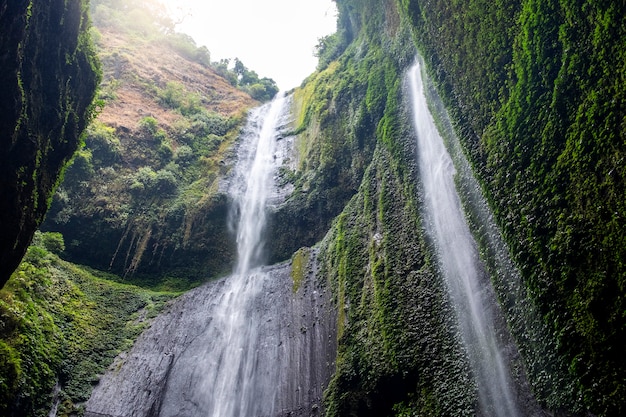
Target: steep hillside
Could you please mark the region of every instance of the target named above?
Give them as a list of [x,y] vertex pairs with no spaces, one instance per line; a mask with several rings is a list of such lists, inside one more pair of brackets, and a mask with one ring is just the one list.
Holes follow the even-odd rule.
[[99,67],[88,35],[87,0],[14,2],[3,0],[0,4],[0,51],[0,83],[2,90],[0,101],[0,133],[1,137],[0,170],[0,287],[5,283],[22,258],[35,231],[43,219],[62,170],[78,146],[81,133],[89,121],[92,110],[91,105],[99,79]]
[[237,76],[226,68],[211,66],[208,49],[197,47],[191,38],[171,31],[171,22],[162,14],[157,3],[99,1],[92,4],[96,40],[104,74],[100,97],[103,101],[102,110],[87,132],[84,148],[79,151],[55,197],[43,229],[62,232],[68,243],[66,253],[70,260],[128,276],[142,276],[153,285],[167,275],[180,277],[177,287],[189,286],[184,280],[203,279],[227,271],[234,255],[232,238],[227,229],[227,200],[220,190],[220,180],[229,169],[229,153],[248,108],[259,103],[231,83],[237,84]]

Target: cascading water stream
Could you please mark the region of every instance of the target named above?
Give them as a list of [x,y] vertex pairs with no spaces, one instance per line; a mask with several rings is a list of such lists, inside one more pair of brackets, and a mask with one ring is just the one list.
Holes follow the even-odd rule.
[[[234,272],[239,276],[247,274],[251,268],[259,265],[261,261],[263,241],[262,237],[266,222],[266,204],[271,190],[272,177],[275,169],[274,154],[278,131],[285,106],[286,98],[280,95],[269,104],[259,109],[254,115],[254,122],[257,127],[255,134],[258,138],[256,149],[250,162],[239,164],[239,178],[246,184],[235,183],[236,188],[233,192],[240,215],[237,228],[237,239],[238,261]],[[241,190],[245,192],[236,192]]]
[[316,281],[317,251],[309,249],[310,261],[299,289],[294,289],[289,262],[263,267],[263,241],[267,209],[284,201],[289,191],[276,185],[277,170],[289,159],[295,139],[284,131],[290,126],[289,97],[278,96],[273,102],[252,111],[240,138],[237,162],[227,190],[234,201],[232,219],[236,226],[238,261],[233,275],[212,281],[182,295],[154,320],[130,351],[119,356],[114,366],[103,376],[86,405],[85,417],[272,417],[285,416],[302,417],[317,413],[323,392],[333,372],[336,349],[336,316],[331,306],[330,293]]
[[479,258],[476,244],[466,222],[454,181],[455,168],[428,108],[421,73],[421,65],[417,62],[408,72],[411,101],[413,105],[413,120],[418,142],[419,166],[423,189],[427,229],[437,249],[439,262],[446,280],[450,295],[456,309],[461,331],[477,386],[482,415],[509,417],[521,416],[521,408],[517,401],[517,394],[512,382],[508,360],[498,333],[500,324],[494,316],[495,300]]
[[[218,417],[241,416],[272,416],[275,402],[279,362],[276,357],[274,363],[259,363],[258,343],[273,344],[265,339],[272,332],[263,333],[255,315],[259,315],[256,297],[262,296],[261,292],[269,277],[266,272],[254,268],[261,265],[263,249],[263,233],[266,222],[266,202],[270,193],[275,165],[273,159],[277,133],[283,115],[286,98],[280,95],[270,103],[255,110],[251,114],[247,129],[249,151],[241,155],[231,192],[238,212],[237,237],[238,258],[234,273],[225,285],[221,300],[212,312],[212,327],[214,333],[211,342],[200,356],[179,360],[178,366],[187,369],[194,367],[188,361],[198,360],[194,376],[187,379],[189,383],[177,384],[169,383],[160,416],[172,416],[182,414],[197,415],[200,410],[205,415]],[[181,411],[179,402],[167,399],[182,395],[187,398],[190,409]],[[176,404],[171,410],[168,404]]]

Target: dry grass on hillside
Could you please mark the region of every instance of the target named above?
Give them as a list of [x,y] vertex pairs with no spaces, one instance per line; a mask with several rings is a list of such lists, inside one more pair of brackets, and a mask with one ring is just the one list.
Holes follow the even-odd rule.
[[181,115],[175,111],[160,105],[154,91],[154,87],[165,88],[168,82],[176,82],[182,84],[188,92],[199,94],[203,107],[210,111],[226,116],[236,116],[257,103],[249,95],[235,88],[211,69],[183,58],[162,42],[129,39],[128,35],[102,28],[100,46],[104,72],[104,86],[113,84],[116,98],[107,103],[98,118],[102,122],[115,128],[136,129],[140,120],[149,115],[159,121],[159,125],[167,130]]

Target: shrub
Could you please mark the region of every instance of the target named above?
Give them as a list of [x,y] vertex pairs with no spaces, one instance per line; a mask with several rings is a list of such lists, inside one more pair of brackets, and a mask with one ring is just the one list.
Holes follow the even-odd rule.
[[155,182],[154,186],[156,191],[164,195],[171,195],[177,192],[178,182],[175,176],[172,172],[168,170],[163,169],[156,172]]
[[161,90],[158,95],[161,102],[164,106],[174,109],[181,107],[185,96],[185,92],[184,87],[181,83],[173,81],[169,81],[166,85],[165,89]]
[[99,122],[94,122],[88,127],[85,141],[86,147],[91,150],[93,158],[98,165],[110,165],[118,161],[119,161],[121,153],[121,145],[119,140],[115,134],[115,129]]
[[33,239],[33,244],[42,248],[48,251],[58,255],[62,253],[65,249],[65,245],[63,235],[58,232],[43,232],[37,231]]
[[154,134],[157,132],[158,126],[158,122],[154,117],[148,116],[143,118],[142,118],[139,123],[141,130],[147,133]]
[[94,175],[93,158],[91,150],[87,148],[83,148],[76,152],[67,172],[66,177],[71,177],[73,182],[87,181]]
[[176,149],[175,159],[178,164],[182,166],[186,166],[192,162],[194,158],[193,151],[190,146],[184,145]]

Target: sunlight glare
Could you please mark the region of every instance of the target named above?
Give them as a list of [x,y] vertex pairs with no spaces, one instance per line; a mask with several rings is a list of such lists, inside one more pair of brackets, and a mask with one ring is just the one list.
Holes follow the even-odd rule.
[[268,77],[274,79],[281,89],[288,89],[299,85],[301,81],[313,72],[317,64],[317,59],[312,55],[319,38],[336,31],[337,10],[333,0],[268,0],[261,2],[257,0],[160,0],[165,4],[177,23],[177,30],[189,34],[199,46],[205,45],[210,51],[212,61],[238,57],[249,70],[255,71],[261,77]]

